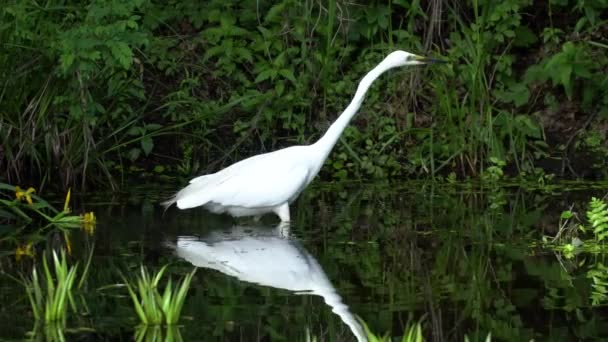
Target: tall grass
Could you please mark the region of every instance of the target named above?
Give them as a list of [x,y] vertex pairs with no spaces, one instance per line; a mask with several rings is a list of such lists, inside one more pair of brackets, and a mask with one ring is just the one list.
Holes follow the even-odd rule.
[[153,277],[142,264],[137,280],[133,283],[123,277],[127,285],[128,291],[133,303],[134,308],[141,322],[145,325],[156,325],[163,324],[172,325],[178,323],[183,305],[193,276],[195,275],[196,268],[173,286],[172,280],[169,279],[162,294],[159,289],[159,283],[167,268],[167,265],[163,266]]
[[63,250],[58,258],[56,251],[52,251],[53,267],[53,272],[48,264],[47,258],[43,257],[43,274],[39,276],[39,271],[34,267],[31,278],[25,278],[26,291],[29,299],[34,317],[37,321],[42,320],[46,322],[57,322],[64,325],[66,321],[68,306],[68,302],[75,311],[75,306],[72,291],[77,275],[78,265],[68,266],[65,253]]
[[452,63],[449,68],[433,68],[434,77],[430,81],[437,95],[437,102],[433,111],[441,117],[437,119],[440,139],[438,146],[430,151],[431,158],[441,160],[434,169],[435,173],[444,167],[457,166],[458,173],[479,176],[494,164],[503,162],[514,166],[518,172],[530,171],[534,164],[534,159],[545,154],[544,132],[532,116],[519,107],[527,101],[529,93],[523,82],[512,69],[521,57],[511,49],[517,38],[509,34],[507,27],[516,31],[523,21],[521,11],[525,5],[520,3],[510,8],[489,5],[474,0],[471,4],[472,18],[468,21],[460,8],[450,7],[449,16],[454,21],[455,29],[450,35],[452,43],[447,55]]
[[[422,330],[420,322],[406,328],[400,342],[423,342]],[[369,328],[366,323],[361,320],[360,321],[363,326],[367,338],[369,342],[391,342],[395,340],[391,337],[387,332],[385,335],[377,335],[372,332]]]
[[[360,321],[364,328],[368,342],[391,342],[395,341],[406,342],[424,342],[425,340],[423,336],[422,331],[421,323],[416,323],[405,328],[404,333],[400,338],[396,338],[392,337],[387,333],[384,335],[375,335],[361,319]],[[492,336],[489,332],[485,339],[485,342],[492,342]],[[466,342],[470,341],[467,335],[464,335],[464,341]]]
[[[486,39],[486,35],[483,30],[485,26],[486,14],[478,11],[479,7],[474,3],[474,16],[473,23],[465,23],[458,13],[452,8],[451,15],[459,28],[458,33],[452,34],[455,41],[448,57],[452,63],[450,67],[436,70],[436,77],[431,78],[431,85],[437,94],[436,112],[442,116],[441,125],[429,128],[440,132],[431,132],[431,145],[428,151],[430,170],[434,173],[455,162],[459,166],[461,174],[480,174],[489,157],[497,153],[496,148],[501,145],[494,130],[492,98],[489,93],[492,85],[486,73],[491,63],[491,49]],[[453,88],[455,78],[462,87],[462,92],[456,92]]]
[[58,342],[66,342],[67,340],[65,336],[65,325],[59,322],[44,322],[44,324],[36,322],[34,329],[27,335],[30,335],[29,341],[35,341]]

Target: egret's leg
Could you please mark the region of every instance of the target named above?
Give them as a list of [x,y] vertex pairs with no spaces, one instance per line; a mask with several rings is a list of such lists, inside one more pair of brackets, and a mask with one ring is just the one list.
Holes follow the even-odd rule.
[[279,216],[282,222],[289,222],[290,220],[290,216],[289,205],[286,201],[286,203],[274,208],[274,212]]
[[277,229],[277,233],[280,234],[278,235],[284,238],[289,238],[290,234],[290,222],[287,222],[283,221],[279,223],[276,229]]

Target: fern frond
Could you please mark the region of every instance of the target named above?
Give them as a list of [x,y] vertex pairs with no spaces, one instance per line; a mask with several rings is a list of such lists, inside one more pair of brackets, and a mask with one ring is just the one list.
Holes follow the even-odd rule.
[[608,215],[607,204],[601,199],[593,197],[589,204],[589,209],[586,214],[589,222],[593,228],[593,231],[596,237],[597,241],[601,241],[607,237],[608,237]]

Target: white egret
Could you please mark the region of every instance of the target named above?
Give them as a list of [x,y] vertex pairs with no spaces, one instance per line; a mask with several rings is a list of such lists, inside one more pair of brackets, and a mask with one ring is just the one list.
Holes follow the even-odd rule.
[[417,55],[402,51],[395,51],[390,54],[361,80],[354,97],[345,110],[316,143],[304,146],[294,146],[250,157],[215,173],[197,177],[191,180],[188,185],[163,204],[166,208],[176,203],[178,208],[185,209],[202,206],[214,213],[228,213],[235,217],[246,216],[260,216],[267,213],[276,213],[282,221],[290,221],[289,206],[315,177],[345,128],[361,106],[365,95],[373,82],[387,70],[402,66],[427,64],[442,61]]

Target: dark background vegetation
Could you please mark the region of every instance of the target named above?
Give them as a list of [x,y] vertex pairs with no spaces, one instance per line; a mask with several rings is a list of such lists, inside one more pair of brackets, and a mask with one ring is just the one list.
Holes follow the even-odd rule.
[[171,0],[19,1],[3,0],[0,11],[0,170],[8,182],[15,184],[121,188],[131,176],[184,177],[215,171],[249,155],[316,140],[347,104],[362,76],[392,50],[400,49],[450,60],[450,64],[394,71],[382,77],[370,91],[363,107],[320,175],[326,179],[400,179],[422,177],[457,179],[511,176],[544,180],[554,177],[595,179],[605,176],[608,153],[606,131],[608,93],[606,0],[405,1],[229,0]]

